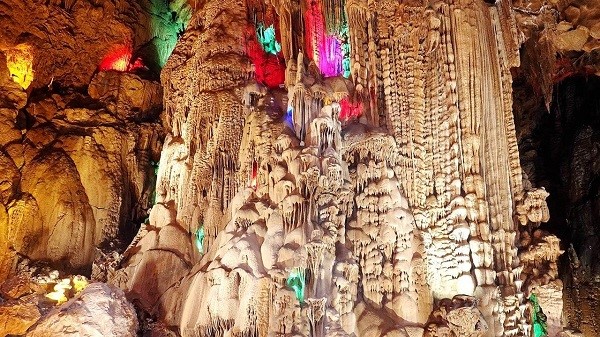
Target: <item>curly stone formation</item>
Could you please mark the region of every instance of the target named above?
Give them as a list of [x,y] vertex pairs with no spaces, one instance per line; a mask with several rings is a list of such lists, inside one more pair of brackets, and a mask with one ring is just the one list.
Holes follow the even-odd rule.
[[[542,107],[551,108],[554,84],[575,73],[594,74],[593,52],[600,48],[600,10],[585,0],[558,1],[509,0],[143,0],[34,0],[27,2],[0,0],[0,14],[8,28],[0,34],[0,319],[0,334],[47,336],[67,331],[133,336],[140,327],[143,335],[194,337],[346,336],[431,337],[565,336],[580,333],[562,328],[580,326],[563,321],[563,288],[594,279],[581,264],[594,258],[569,247],[573,277],[561,279],[559,260],[566,249],[549,223],[553,189],[535,175],[541,161],[524,139],[550,124],[524,127],[518,80],[530,76]],[[594,130],[574,135],[574,171],[585,171],[581,153],[597,150]],[[573,186],[594,190],[600,180],[573,178]],[[91,312],[106,321],[114,317],[114,327],[89,323]],[[45,284],[39,276],[55,269]],[[569,112],[584,105],[569,102]],[[585,327],[586,336],[598,330]],[[590,160],[591,172],[600,167]],[[576,189],[568,197],[579,200]]]

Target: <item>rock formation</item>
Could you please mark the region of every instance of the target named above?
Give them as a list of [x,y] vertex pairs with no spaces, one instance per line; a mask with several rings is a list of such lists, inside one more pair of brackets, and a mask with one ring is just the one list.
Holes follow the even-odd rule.
[[[117,279],[147,283],[136,261],[147,257],[156,267],[169,256],[180,256],[169,282],[175,285],[157,295],[149,310],[180,328],[181,336],[249,335],[358,335],[415,334],[444,335],[433,326],[455,326],[453,333],[461,335],[474,326],[458,324],[454,317],[468,314],[456,304],[456,314],[437,316],[432,304],[461,295],[475,313],[478,335],[515,335],[529,333],[531,318],[524,316],[528,294],[556,279],[554,266],[560,252],[555,237],[529,232],[548,217],[544,191],[524,186],[512,114],[511,67],[519,66],[519,42],[514,14],[508,3],[440,2],[427,6],[386,2],[270,2],[207,2],[200,5],[162,74],[167,135],[158,174],[157,205],[150,214],[158,221],[129,251],[146,252],[142,240],[151,235],[161,254],[135,253]],[[276,69],[243,57],[254,53],[247,25],[279,26],[281,50],[274,62],[285,68],[285,81],[276,87],[258,75]],[[338,39],[349,38],[350,79],[328,77],[321,62],[330,55],[320,47],[331,37]],[[187,243],[169,251],[160,244],[161,231],[171,228],[189,232]],[[518,247],[520,233],[538,235]],[[358,106],[356,115],[341,110],[349,105]],[[176,285],[172,276],[187,273]],[[140,284],[127,284],[130,293]],[[540,290],[539,297],[554,296]],[[296,18],[305,11],[304,23]],[[236,36],[245,36],[245,47]]]
[[[15,123],[19,118],[19,110],[6,108],[1,111],[9,127],[4,134],[2,158],[6,174],[2,202],[2,226],[5,239],[2,258],[2,275],[6,275],[13,268],[15,255],[25,256],[31,259],[62,262],[72,270],[89,268],[95,256],[95,248],[102,242],[116,238],[120,230],[125,232],[126,224],[135,219],[143,219],[153,190],[151,160],[157,161],[162,128],[156,123],[147,119],[160,108],[160,87],[133,75],[114,73],[99,73],[92,83],[104,81],[103,88],[115,92],[98,92],[90,85],[90,96],[76,92],[60,96],[56,94],[45,96],[28,103],[26,107],[28,121],[22,120],[22,126]],[[96,108],[83,107],[84,101],[97,98]]]
[[92,336],[115,336],[132,337],[137,335],[138,323],[134,307],[126,300],[122,290],[100,283],[96,283],[88,286],[77,296],[60,306],[54,308],[45,315],[27,335],[32,337],[57,336],[63,335]]
[[[565,277],[558,262],[565,250],[550,217],[554,186],[540,179],[539,152],[527,152],[537,116],[526,114],[554,107],[555,84],[574,74],[587,75],[600,71],[593,60],[600,44],[599,8],[591,1],[482,0],[384,1],[366,0],[117,0],[23,1],[0,0],[0,19],[7,28],[0,35],[0,279],[1,287],[0,322],[7,334],[56,335],[75,328],[82,335],[133,336],[139,328],[132,309],[137,309],[144,333],[163,336],[523,336],[594,335],[596,327],[574,322],[572,303],[581,296],[578,285],[596,282],[590,276],[592,251],[573,246],[569,251],[571,276]],[[568,208],[586,200],[581,193],[596,182],[583,171],[597,172],[594,159],[585,162],[581,153],[594,147],[594,127],[563,136],[558,143],[573,144],[573,175],[562,180],[571,185]],[[76,273],[87,275],[97,282],[78,290]],[[568,289],[563,316],[563,279]],[[536,91],[533,98],[520,96],[527,90]],[[45,279],[49,267],[61,270]],[[28,290],[29,278],[39,282]]]

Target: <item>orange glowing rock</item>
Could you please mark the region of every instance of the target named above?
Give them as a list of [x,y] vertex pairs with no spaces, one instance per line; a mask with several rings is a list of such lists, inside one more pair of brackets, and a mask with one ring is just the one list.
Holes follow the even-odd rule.
[[34,77],[34,74],[32,66],[33,60],[33,48],[26,44],[20,44],[6,51],[7,65],[10,74],[13,81],[19,84],[23,89],[27,89],[32,82]]

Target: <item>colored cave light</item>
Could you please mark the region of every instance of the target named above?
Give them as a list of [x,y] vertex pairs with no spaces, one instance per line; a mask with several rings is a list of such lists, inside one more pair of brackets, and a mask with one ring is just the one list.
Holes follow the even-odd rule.
[[194,240],[196,247],[198,250],[200,254],[204,254],[204,245],[205,235],[205,231],[203,226],[200,226],[196,231],[194,234]]
[[20,85],[23,89],[27,89],[32,82],[34,77],[34,74],[32,66],[33,62],[33,48],[26,44],[18,44],[16,47],[6,50],[6,63],[11,77],[14,82]]
[[292,129],[294,129],[293,115],[293,107],[288,107],[286,114],[284,116],[284,123],[289,127]]
[[251,174],[250,181],[250,186],[251,188],[256,189],[257,185],[258,164],[255,160],[254,160],[253,161]]
[[127,72],[132,71],[136,69],[144,67],[144,66],[140,58],[138,58],[132,63],[132,58],[133,52],[132,47],[128,45],[120,45],[113,48],[107,53],[101,61],[97,69],[101,71],[115,70],[113,71]]
[[532,319],[531,319],[533,326],[533,337],[541,337],[548,336],[547,327],[547,317],[543,312],[536,295],[532,294],[529,298],[529,300],[532,304],[533,309],[532,312]]
[[75,292],[75,293],[79,293],[82,291],[88,286],[89,282],[85,276],[77,275],[75,275],[72,279],[73,288]]
[[363,107],[362,102],[359,101],[355,103],[351,102],[349,98],[346,97],[340,101],[340,110],[339,119],[342,121],[346,121],[359,118],[362,114]]
[[309,7],[304,14],[305,24],[305,55],[311,60],[320,65],[319,61],[321,48],[325,39],[325,24],[323,16],[321,2],[318,0],[310,0]]
[[351,55],[351,47],[349,41],[349,28],[347,22],[342,29],[340,34],[343,38],[342,40],[344,41],[341,46],[343,56],[342,63],[342,67],[343,71],[342,75],[346,78],[349,78],[351,74],[351,63],[350,59]]
[[342,1],[338,4],[333,4],[326,1],[323,7],[320,0],[311,0],[309,9],[305,13],[305,46],[306,54],[310,60],[315,61],[324,77],[331,77],[343,75],[346,78],[350,76],[350,56],[349,31],[346,16],[340,4],[346,3]]
[[287,286],[294,290],[297,299],[300,303],[304,303],[305,287],[305,271],[298,269],[294,269],[290,274],[286,282]]
[[187,0],[173,0],[169,1],[161,0],[151,0],[149,9],[150,15],[150,33],[152,37],[149,47],[144,54],[152,66],[156,66],[162,69],[175,48],[179,39],[183,34],[187,26],[192,14],[192,9],[187,2]]
[[[350,77],[351,73],[351,64],[350,59],[349,52],[346,54],[345,54],[342,65],[343,71],[343,77],[348,78]],[[349,44],[345,44],[348,45],[349,47]]]
[[88,286],[89,282],[86,276],[76,275],[71,278],[60,279],[56,281],[53,287],[53,291],[46,294],[45,297],[51,300],[56,302],[56,306],[65,302],[70,298],[84,290]]
[[263,50],[269,54],[276,55],[281,51],[281,47],[280,43],[276,40],[276,33],[275,29],[273,25],[266,27],[261,23],[259,23],[256,28],[256,33],[258,41],[261,45]]
[[49,299],[57,302],[57,304],[61,304],[67,301],[68,299],[66,295],[66,291],[72,289],[71,280],[67,278],[58,281],[53,287],[53,291],[44,296]]
[[346,0],[324,0],[323,4],[323,8],[326,30],[327,35],[337,37],[341,44],[342,55],[342,75],[347,78],[350,76],[350,56],[349,29],[348,20],[345,9],[346,4]]
[[254,67],[255,80],[271,89],[280,87],[284,83],[285,77],[285,69],[286,69],[284,60],[277,55],[274,55],[266,52],[258,39],[256,31],[253,25],[249,25],[246,29],[244,36],[247,54]]
[[339,76],[343,74],[343,62],[344,56],[341,44],[337,37],[333,36],[326,36],[322,44],[319,48],[319,56],[320,54],[319,63],[319,68],[322,74],[326,77],[330,77]]

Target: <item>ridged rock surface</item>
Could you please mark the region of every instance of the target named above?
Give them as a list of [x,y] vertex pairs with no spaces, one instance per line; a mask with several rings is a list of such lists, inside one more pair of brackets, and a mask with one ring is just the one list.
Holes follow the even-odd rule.
[[[113,72],[100,72],[93,79],[90,94],[72,89],[51,91],[31,98],[26,105],[18,98],[25,93],[22,88],[11,88],[13,106],[4,101],[6,107],[0,109],[0,122],[3,128],[0,138],[0,164],[2,168],[0,196],[0,280],[13,271],[17,256],[49,262],[67,270],[89,270],[96,253],[95,249],[100,243],[117,238],[117,234],[132,235],[134,221],[142,221],[151,202],[154,185],[152,161],[157,162],[161,139],[161,126],[155,122],[161,109],[161,90],[158,84],[135,75]],[[7,80],[8,73],[2,73],[0,77]]]
[[[161,76],[165,91],[165,125],[168,131],[158,172],[157,205],[151,210],[152,227],[145,228],[129,249],[117,281],[128,284],[129,296],[139,296],[136,289],[157,288],[142,276],[177,250],[195,249],[187,276],[153,296],[152,312],[179,329],[182,336],[265,336],[271,334],[313,336],[442,336],[446,335],[501,336],[530,333],[526,297],[540,286],[558,285],[555,262],[561,253],[555,236],[535,230],[548,219],[547,193],[523,179],[512,112],[512,67],[519,66],[519,38],[515,16],[508,2],[500,1],[491,6],[481,1],[439,1],[430,7],[386,1],[312,2],[310,11],[325,11],[326,23],[347,21],[350,39],[351,80],[323,78],[318,67],[324,55],[303,45],[301,10],[295,3],[228,0],[202,2]],[[277,21],[282,30],[280,39],[286,80],[277,88],[268,88],[250,78],[260,65],[248,66],[248,51],[239,39],[258,18]],[[169,250],[159,242],[163,231],[170,227],[186,230],[189,238]],[[362,103],[362,116],[352,121],[340,117],[344,97]],[[539,293],[546,306],[559,311],[562,304],[555,291]],[[318,43],[319,22],[305,18],[314,43]],[[560,313],[551,312],[549,324],[560,331]],[[174,268],[174,275],[186,271],[183,266]],[[518,243],[518,236],[532,238]]]
[[138,324],[136,313],[133,307],[127,300],[120,289],[101,283],[92,283],[78,295],[67,302],[49,311],[26,336],[30,337],[73,336],[85,337],[102,336],[137,337]]

